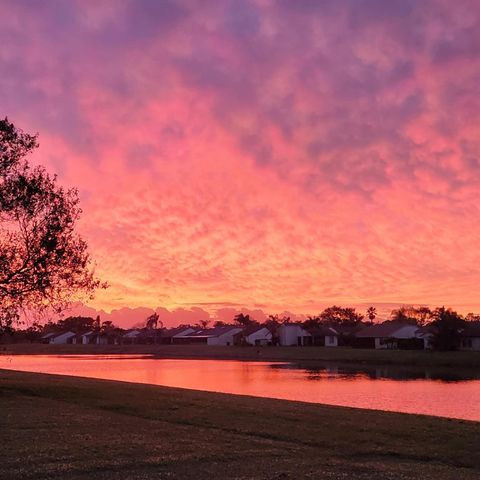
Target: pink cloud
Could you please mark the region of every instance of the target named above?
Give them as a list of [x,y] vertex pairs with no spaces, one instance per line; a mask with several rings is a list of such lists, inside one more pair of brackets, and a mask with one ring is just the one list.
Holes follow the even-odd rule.
[[25,2],[6,2],[0,20],[0,102],[11,119],[26,130],[40,132],[41,148],[34,158],[58,173],[63,184],[79,186],[84,214],[80,229],[88,240],[100,275],[111,283],[109,291],[101,292],[91,307],[108,312],[124,308],[164,306],[168,323],[207,314],[213,319],[216,311],[202,306],[227,301],[252,311],[260,302],[262,312],[311,312],[328,303],[396,302],[477,305],[479,246],[477,195],[480,182],[480,144],[478,139],[480,12],[476,2],[425,1],[267,2],[245,2],[128,2],[48,2],[33,6]]

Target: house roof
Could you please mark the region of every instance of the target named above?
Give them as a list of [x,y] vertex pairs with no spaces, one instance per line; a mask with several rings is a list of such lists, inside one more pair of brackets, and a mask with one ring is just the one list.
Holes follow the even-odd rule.
[[240,333],[242,333],[246,336],[251,335],[263,329],[270,330],[266,327],[267,326],[254,324],[255,325],[250,325],[243,329],[243,332]]
[[131,338],[133,338],[139,336],[141,332],[137,329],[127,331],[124,335],[124,337]]
[[46,334],[41,337],[43,339],[45,339],[50,338],[56,335],[56,332],[50,332]]
[[401,322],[396,322],[388,321],[386,322],[372,325],[365,328],[356,333],[356,337],[361,338],[383,338],[392,336],[396,332],[402,328],[413,325],[407,323]]
[[349,334],[353,334],[365,328],[365,324],[361,322],[357,323],[359,324],[354,325],[350,325],[336,324],[332,327],[338,334],[343,334],[347,335]]
[[470,321],[472,322],[467,322],[467,323],[464,329],[460,332],[462,337],[480,337],[480,322],[474,322]]
[[162,336],[165,337],[172,337],[188,330],[192,330],[192,327],[186,326],[177,326],[179,327],[169,328],[171,329],[166,329],[162,332]]
[[320,336],[337,336],[338,332],[334,329],[333,328],[320,325],[321,326],[308,328],[305,329],[310,335],[319,337]]
[[227,325],[225,326],[220,326],[208,329],[201,330],[185,335],[185,337],[217,337],[225,334],[233,330],[241,329],[243,328],[238,326],[232,325]]

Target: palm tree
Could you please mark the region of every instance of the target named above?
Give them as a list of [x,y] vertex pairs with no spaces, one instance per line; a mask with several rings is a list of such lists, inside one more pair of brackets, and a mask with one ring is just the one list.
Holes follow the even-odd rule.
[[372,306],[370,306],[367,310],[366,312],[367,316],[372,323],[375,319],[377,314],[376,308]]

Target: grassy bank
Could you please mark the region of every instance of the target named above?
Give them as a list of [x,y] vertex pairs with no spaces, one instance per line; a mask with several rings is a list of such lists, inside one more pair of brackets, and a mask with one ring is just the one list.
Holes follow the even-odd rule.
[[346,479],[471,479],[480,477],[480,424],[472,422],[255,398],[97,380],[4,371],[0,370],[0,476],[3,480],[18,479],[193,479],[228,478],[287,479],[310,478]]
[[231,347],[196,345],[126,345],[122,346],[108,345],[54,345],[32,344],[0,345],[0,354],[136,354],[152,354],[162,358],[192,358],[215,359],[253,360],[304,362],[334,362],[367,365],[393,365],[426,367],[480,369],[480,352],[442,352],[420,351],[355,349],[344,347],[337,348],[315,347]]

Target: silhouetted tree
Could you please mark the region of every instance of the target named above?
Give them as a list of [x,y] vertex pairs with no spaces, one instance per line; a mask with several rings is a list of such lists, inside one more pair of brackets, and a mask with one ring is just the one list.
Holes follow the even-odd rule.
[[111,333],[115,328],[112,321],[108,320],[102,322],[100,330],[103,334]]
[[234,321],[240,325],[245,326],[251,325],[251,324],[255,323],[255,320],[251,319],[249,315],[247,314],[240,313],[236,315],[235,314]]
[[205,320],[200,320],[197,324],[200,328],[205,329],[207,328],[210,322],[211,321],[207,320],[203,319]]
[[391,312],[391,321],[398,321],[413,324],[421,326],[425,325],[432,316],[432,311],[427,307],[423,306],[419,307],[409,306],[403,306],[397,309],[396,309]]
[[372,323],[374,321],[377,315],[377,311],[375,307],[371,306],[367,309],[366,313],[368,318]]
[[0,121],[0,330],[11,325],[13,321],[18,320],[18,312],[20,308],[39,309],[52,308],[59,311],[81,293],[90,298],[98,287],[103,286],[93,273],[86,243],[74,230],[81,211],[78,206],[78,195],[75,189],[66,190],[57,185],[57,178],[49,175],[43,167],[31,167],[25,157],[38,146],[37,136],[24,133],[6,119]]
[[304,321],[303,322],[303,326],[306,328],[314,328],[320,326],[320,325],[322,322],[320,315],[316,315],[318,316],[308,316],[306,320]]
[[434,349],[446,351],[449,350],[456,350],[460,343],[460,333],[465,325],[465,320],[456,312],[450,309],[446,309],[445,307],[441,307],[434,310],[432,314],[433,320],[431,324],[433,331],[432,345]]
[[53,328],[58,331],[67,330],[77,333],[87,330],[92,330],[94,325],[95,321],[92,317],[76,316],[71,316],[64,319],[60,319],[57,323]]
[[220,320],[218,320],[214,322],[214,327],[220,327],[228,325],[224,322]]
[[147,318],[145,322],[146,328],[149,329],[154,329],[161,328],[163,327],[163,323],[159,320],[159,316],[158,313],[154,313],[148,317]]
[[347,307],[342,307],[334,305],[327,308],[321,313],[319,317],[321,322],[330,325],[335,325],[354,326],[361,322],[365,318],[361,314],[356,312],[355,308]]

